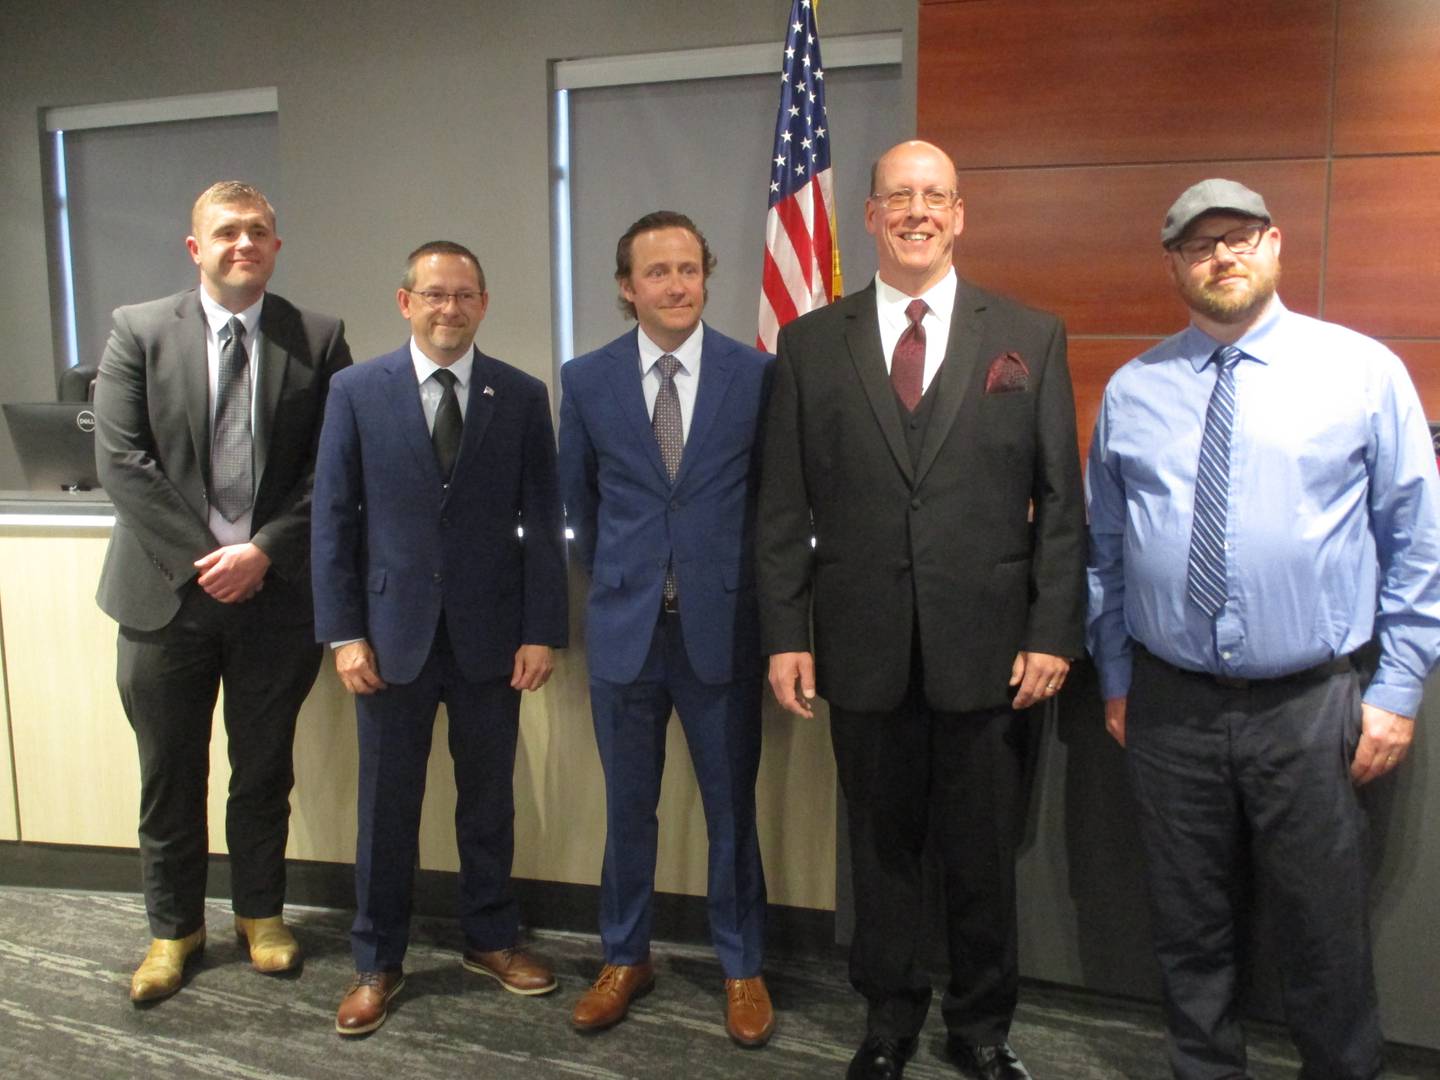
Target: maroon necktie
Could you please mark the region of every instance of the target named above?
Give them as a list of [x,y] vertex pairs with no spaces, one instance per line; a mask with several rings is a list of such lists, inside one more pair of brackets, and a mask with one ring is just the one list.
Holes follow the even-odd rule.
[[923,392],[923,379],[926,349],[926,335],[921,321],[928,308],[922,299],[914,299],[907,305],[906,312],[909,324],[896,343],[892,358],[890,377],[895,392],[908,412],[913,412],[920,402]]

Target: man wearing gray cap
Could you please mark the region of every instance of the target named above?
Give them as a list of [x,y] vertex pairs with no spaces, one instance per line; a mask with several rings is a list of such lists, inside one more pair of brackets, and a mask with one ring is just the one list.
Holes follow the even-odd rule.
[[[1244,1038],[1237,1019],[1239,926],[1248,889],[1263,890],[1274,911],[1285,1011],[1308,1077],[1369,1078],[1380,1073],[1382,1049],[1367,928],[1365,818],[1355,788],[1387,775],[1407,756],[1424,679],[1440,651],[1440,482],[1418,397],[1399,359],[1373,339],[1287,310],[1276,295],[1281,237],[1261,196],[1234,181],[1211,179],[1192,186],[1171,207],[1161,231],[1164,265],[1192,314],[1189,327],[1123,366],[1107,386],[1091,446],[1087,480],[1091,535],[1088,641],[1100,673],[1107,729],[1124,747],[1146,858],[1155,947],[1165,989],[1171,1063],[1177,1078],[1231,1078],[1246,1074]],[[1362,693],[1350,656],[1378,637],[1379,669]]]

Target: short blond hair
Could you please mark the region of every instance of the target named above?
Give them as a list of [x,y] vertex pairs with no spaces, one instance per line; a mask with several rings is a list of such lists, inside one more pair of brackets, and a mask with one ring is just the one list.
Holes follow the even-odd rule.
[[227,180],[213,184],[198,196],[192,208],[191,219],[192,233],[198,233],[201,216],[211,205],[240,205],[263,208],[268,217],[271,230],[276,229],[276,212],[267,197],[257,188],[241,181]]

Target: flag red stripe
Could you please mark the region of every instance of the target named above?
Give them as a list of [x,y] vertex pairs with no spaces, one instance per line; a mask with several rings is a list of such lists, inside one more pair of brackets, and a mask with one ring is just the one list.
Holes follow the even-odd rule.
[[782,326],[796,318],[799,314],[784,280],[771,252],[767,247],[764,254],[764,260],[762,280],[762,290],[777,318],[778,323]]
[[774,208],[787,234],[802,272],[807,290],[814,291],[815,253],[810,234],[798,201],[798,194],[781,201]]

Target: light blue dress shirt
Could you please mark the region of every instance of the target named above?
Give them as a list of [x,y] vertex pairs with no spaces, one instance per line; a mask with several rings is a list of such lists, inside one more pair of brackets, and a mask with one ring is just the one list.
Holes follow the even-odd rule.
[[1440,475],[1419,400],[1399,358],[1375,341],[1348,329],[1290,312],[1277,299],[1261,322],[1235,343],[1246,355],[1236,367],[1236,407],[1226,530],[1227,603],[1213,621],[1187,598],[1187,568],[1198,452],[1216,369],[1207,362],[1219,343],[1193,325],[1128,363],[1109,381],[1097,420],[1086,477],[1092,543],[1089,570],[1088,641],[1106,700],[1127,695],[1131,673],[1131,639],[1177,667],[1239,678],[1270,678],[1300,671],[1363,647],[1378,629],[1382,658],[1364,701],[1408,717],[1416,715],[1424,680],[1440,653]]

